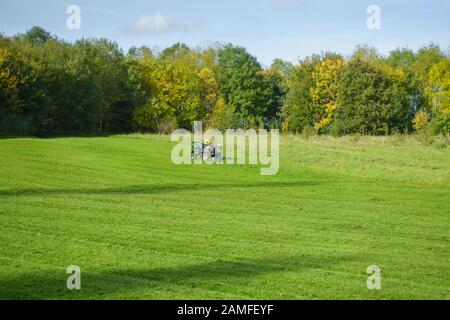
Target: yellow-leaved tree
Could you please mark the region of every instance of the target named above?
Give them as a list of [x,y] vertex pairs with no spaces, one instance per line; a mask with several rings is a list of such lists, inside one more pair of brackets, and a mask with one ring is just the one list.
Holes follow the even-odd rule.
[[314,120],[316,129],[321,130],[330,124],[333,118],[333,114],[336,109],[336,97],[339,75],[344,65],[344,60],[338,56],[334,58],[326,58],[314,68],[312,75],[313,85],[310,91],[311,98],[315,108]]
[[12,58],[11,53],[8,49],[4,48],[0,48],[0,111],[0,115],[7,111],[12,112],[17,111],[18,105],[18,82],[17,78],[12,69]]
[[450,57],[434,65],[430,70],[429,75],[429,84],[425,90],[425,93],[428,98],[433,110],[434,117],[433,122],[433,126],[437,131],[446,135],[450,135]]

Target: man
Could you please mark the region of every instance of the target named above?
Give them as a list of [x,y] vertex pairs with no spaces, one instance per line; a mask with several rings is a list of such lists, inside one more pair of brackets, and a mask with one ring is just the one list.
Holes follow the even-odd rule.
[[212,158],[216,157],[215,156],[215,149],[214,145],[211,144],[209,140],[205,140],[203,146],[203,148],[202,149],[204,154],[205,150],[210,150],[211,159]]

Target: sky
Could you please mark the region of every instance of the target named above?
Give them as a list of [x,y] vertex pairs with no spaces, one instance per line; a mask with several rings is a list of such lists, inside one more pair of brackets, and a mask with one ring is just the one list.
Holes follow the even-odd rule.
[[[348,56],[359,43],[376,47],[383,55],[398,47],[407,47],[415,50],[433,41],[446,51],[450,46],[450,0],[274,0],[89,0],[39,0],[0,0],[0,31],[7,35],[22,33],[34,26],[40,26],[61,38],[70,41],[82,38],[97,38],[104,37],[117,42],[126,51],[132,46],[143,46],[164,48],[181,41],[192,47],[205,46],[215,41],[243,46],[263,64],[269,66],[275,57],[296,63],[299,58],[323,51],[334,51]],[[78,5],[81,11],[80,29],[71,30],[67,28],[66,22],[70,15],[66,12],[69,5]],[[367,28],[367,20],[373,21],[373,11],[367,12],[370,5],[379,7],[380,29]]]

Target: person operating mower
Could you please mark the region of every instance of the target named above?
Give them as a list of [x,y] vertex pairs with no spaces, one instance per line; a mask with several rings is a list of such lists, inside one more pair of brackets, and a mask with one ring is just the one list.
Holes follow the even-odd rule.
[[202,143],[196,142],[192,142],[191,154],[193,159],[203,158],[204,160],[213,159],[216,157],[216,146],[213,144],[207,139]]

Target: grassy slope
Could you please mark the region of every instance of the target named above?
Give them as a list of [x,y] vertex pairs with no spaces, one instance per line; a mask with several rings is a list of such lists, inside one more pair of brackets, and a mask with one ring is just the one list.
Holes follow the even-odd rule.
[[[299,138],[283,137],[280,174],[274,177],[261,177],[256,166],[173,166],[170,161],[171,142],[166,137],[132,136],[116,136],[107,138],[11,139],[0,140],[1,169],[0,179],[0,298],[62,298],[67,299],[114,298],[271,298],[275,299],[314,298],[450,298],[450,150],[419,146],[408,140],[395,147],[379,138],[364,138],[356,144],[345,138],[337,140],[325,137],[306,142]],[[66,267],[72,263],[82,268],[82,291],[74,292],[66,290]],[[382,269],[382,290],[374,291],[366,289],[366,267],[377,263]]]

